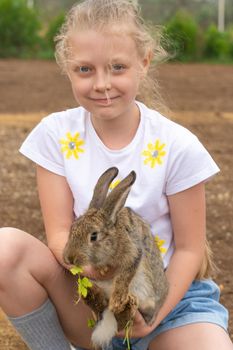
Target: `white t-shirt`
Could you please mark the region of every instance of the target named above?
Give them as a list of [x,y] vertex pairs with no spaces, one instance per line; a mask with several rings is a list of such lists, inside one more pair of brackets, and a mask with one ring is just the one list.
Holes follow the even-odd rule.
[[66,177],[74,198],[74,212],[77,217],[85,212],[91,199],[94,187],[100,175],[110,167],[115,166],[119,169],[119,173],[110,188],[114,186],[132,170],[136,171],[137,177],[125,204],[145,219],[149,224],[162,253],[166,268],[174,250],[174,243],[167,196],[180,192],[208,179],[220,170],[196,136],[185,128],[168,119],[157,112],[148,108],[144,104],[137,102],[140,110],[140,123],[137,131],[131,143],[119,150],[111,150],[105,146],[96,133],[91,122],[90,114],[84,108],[80,107],[52,114],[44,118],[31,132],[20,148],[20,152],[41,166],[59,175]]

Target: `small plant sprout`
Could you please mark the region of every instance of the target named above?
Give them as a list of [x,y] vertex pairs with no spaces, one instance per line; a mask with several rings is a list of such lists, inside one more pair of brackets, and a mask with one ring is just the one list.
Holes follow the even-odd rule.
[[130,339],[131,327],[132,329],[133,321],[131,320],[129,320],[126,325],[124,329],[125,331],[125,337],[123,343],[125,344],[126,342],[127,348],[125,349],[130,350],[131,350]]
[[75,266],[70,269],[70,271],[73,275],[77,275],[78,277],[77,283],[78,285],[77,293],[78,295],[78,299],[75,303],[77,304],[83,296],[84,299],[85,298],[86,298],[88,292],[88,288],[91,288],[92,286],[92,282],[86,277],[81,277],[81,272],[82,274],[83,270],[81,267]]
[[90,318],[89,320],[88,318],[87,324],[88,328],[93,329],[95,327],[96,321],[94,319]]

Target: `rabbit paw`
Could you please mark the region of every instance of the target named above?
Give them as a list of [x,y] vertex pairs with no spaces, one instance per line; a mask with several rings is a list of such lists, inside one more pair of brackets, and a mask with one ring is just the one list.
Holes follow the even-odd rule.
[[132,294],[129,294],[128,297],[128,302],[129,306],[133,309],[137,309],[138,307],[138,301],[137,297]]
[[126,307],[130,307],[131,308],[136,309],[138,304],[137,298],[134,295],[130,294],[126,295],[118,294],[114,294],[110,299],[109,304],[109,308],[114,314],[118,314],[124,311]]

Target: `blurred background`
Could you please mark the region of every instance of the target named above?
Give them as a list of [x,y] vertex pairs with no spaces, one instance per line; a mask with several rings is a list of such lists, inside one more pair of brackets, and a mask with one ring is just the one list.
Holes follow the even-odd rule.
[[[221,168],[221,173],[206,185],[207,215],[207,234],[219,271],[214,277],[221,290],[221,300],[230,312],[229,334],[233,340],[233,288],[232,267],[233,245],[233,179],[232,175],[233,163],[233,144],[232,140],[233,130],[233,0],[139,0],[143,15],[151,27],[161,26],[163,37],[163,45],[168,52],[169,59],[162,65],[158,65],[154,72],[158,85],[159,94],[168,110],[168,116],[195,133]],[[36,186],[35,169],[31,162],[17,152],[20,145],[34,126],[49,113],[75,107],[77,104],[73,97],[68,78],[61,73],[54,59],[54,37],[64,20],[65,12],[77,1],[69,0],[0,0],[0,177],[0,226],[11,226],[20,228],[44,241],[45,235]],[[0,308],[0,350],[29,350],[15,331]]]
[[[165,39],[165,47],[171,55],[171,60],[182,61],[196,61],[233,62],[233,0],[141,0],[139,2],[141,6],[143,17],[153,25],[159,25],[163,26],[163,32]],[[0,0],[0,57],[40,58],[48,59],[53,58],[53,38],[63,22],[65,11],[78,1],[68,0]]]

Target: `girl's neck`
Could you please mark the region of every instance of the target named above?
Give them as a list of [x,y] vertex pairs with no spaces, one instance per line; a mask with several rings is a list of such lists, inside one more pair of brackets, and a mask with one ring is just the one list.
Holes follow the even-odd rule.
[[123,148],[127,146],[133,139],[137,131],[140,121],[140,112],[138,107],[136,104],[132,110],[129,114],[116,117],[116,118],[108,120],[104,120],[91,115],[92,124],[98,136],[107,148],[114,150],[118,150]]

